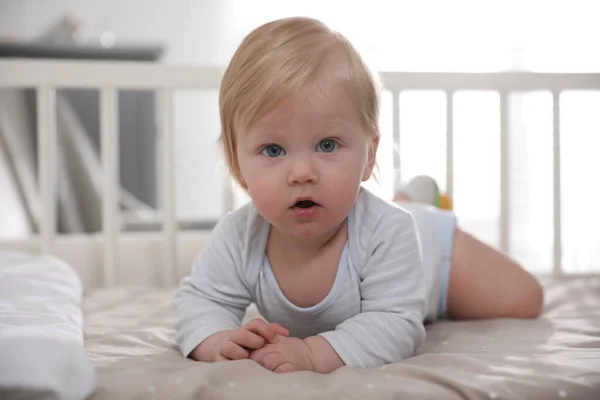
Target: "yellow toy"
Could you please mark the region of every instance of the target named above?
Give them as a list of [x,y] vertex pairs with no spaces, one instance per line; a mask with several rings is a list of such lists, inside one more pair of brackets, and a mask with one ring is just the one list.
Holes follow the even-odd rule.
[[440,193],[437,197],[437,200],[435,206],[443,210],[452,210],[452,206],[453,207],[451,198],[448,195]]

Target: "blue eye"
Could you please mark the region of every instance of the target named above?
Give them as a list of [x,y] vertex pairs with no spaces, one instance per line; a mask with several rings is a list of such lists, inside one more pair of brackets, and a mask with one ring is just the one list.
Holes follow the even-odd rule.
[[262,154],[268,157],[274,158],[279,157],[285,155],[285,151],[281,146],[275,145],[268,145],[263,148]]
[[317,151],[321,152],[328,153],[332,152],[338,148],[338,143],[331,139],[325,139],[320,142],[317,147]]

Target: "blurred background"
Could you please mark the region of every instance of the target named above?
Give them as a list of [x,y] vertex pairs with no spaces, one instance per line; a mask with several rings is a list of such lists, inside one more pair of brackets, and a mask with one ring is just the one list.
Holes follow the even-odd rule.
[[[163,0],[0,0],[0,57],[137,60],[167,64],[225,67],[236,47],[250,30],[272,19],[295,15],[315,16],[346,35],[358,47],[375,70],[395,71],[490,72],[513,70],[544,72],[600,72],[599,27],[594,1],[385,1]],[[552,263],[552,95],[548,92],[511,94],[509,106],[510,220],[510,254],[534,271],[549,271]],[[600,270],[599,207],[600,191],[594,171],[600,171],[600,94],[593,91],[568,91],[561,95],[563,267],[567,272]],[[500,197],[499,96],[494,92],[456,92],[454,97],[455,160],[454,206],[461,226],[492,246],[498,246]],[[224,171],[216,141],[219,131],[217,93],[181,91],[175,97],[177,215],[189,228],[211,226],[223,212],[222,183]],[[400,97],[402,148],[392,149],[391,96],[384,92],[379,183],[369,182],[368,187],[390,200],[394,189],[393,152],[399,150],[403,179],[426,173],[436,178],[443,191],[446,186],[446,98],[443,92],[405,91]],[[120,92],[120,174],[125,208],[150,212],[161,207],[156,155],[160,146],[156,134],[153,92],[124,91]],[[33,103],[32,94],[6,91],[0,94],[0,130],[5,132],[4,150],[0,149],[0,238],[19,238],[35,233],[23,209],[24,179],[8,167],[11,158],[6,130],[29,132],[35,128],[25,105]],[[74,90],[61,93],[59,129],[79,131],[91,153],[98,152],[98,94],[90,91]],[[95,215],[83,212],[75,219],[76,207],[67,206],[75,197],[66,180],[62,182],[64,201],[58,228],[61,233],[99,232],[99,203]],[[123,229],[153,229],[133,222]],[[247,201],[241,192],[235,204]],[[90,171],[96,167],[81,159]]]

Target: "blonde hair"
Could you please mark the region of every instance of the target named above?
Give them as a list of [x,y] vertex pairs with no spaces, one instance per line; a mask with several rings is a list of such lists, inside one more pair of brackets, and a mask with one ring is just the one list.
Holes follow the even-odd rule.
[[353,99],[361,126],[370,134],[379,137],[379,81],[350,42],[341,34],[332,30],[320,21],[304,17],[294,17],[272,21],[257,28],[244,39],[230,61],[221,82],[219,99],[221,130],[220,139],[226,162],[234,179],[241,184],[242,178],[237,158],[237,139],[257,121],[305,86],[316,83],[319,78],[327,77],[331,82],[343,84]]

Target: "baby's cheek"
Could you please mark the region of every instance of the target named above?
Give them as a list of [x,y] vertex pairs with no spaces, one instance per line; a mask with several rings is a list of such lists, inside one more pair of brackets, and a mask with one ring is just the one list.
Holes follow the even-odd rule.
[[353,203],[356,195],[360,187],[362,179],[362,176],[353,174],[344,174],[328,179],[327,186],[331,196],[335,198],[342,203],[349,201]]
[[277,189],[267,185],[256,185],[249,194],[256,208],[266,220],[272,223],[284,210],[286,208],[283,199],[285,198]]

